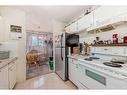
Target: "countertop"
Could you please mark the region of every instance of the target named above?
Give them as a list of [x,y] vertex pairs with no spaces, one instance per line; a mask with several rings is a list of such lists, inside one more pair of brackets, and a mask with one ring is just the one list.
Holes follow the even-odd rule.
[[121,64],[122,66],[123,67],[118,68],[107,66],[102,63],[105,62],[109,62],[109,60],[100,59],[96,60],[96,59],[92,61],[88,61],[83,59],[91,57],[89,56],[84,56],[76,54],[77,55],[68,55],[68,57],[75,59],[81,62],[78,62],[78,63],[83,65],[88,64],[86,65],[96,66],[107,69],[113,71],[120,73],[126,76],[127,76],[127,61],[125,64]]
[[0,69],[5,66],[14,61],[17,60],[17,57],[10,57],[10,58],[2,60],[0,60]]

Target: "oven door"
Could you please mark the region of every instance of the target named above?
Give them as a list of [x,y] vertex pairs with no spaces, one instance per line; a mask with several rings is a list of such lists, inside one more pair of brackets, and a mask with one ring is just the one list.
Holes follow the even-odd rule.
[[106,77],[102,74],[99,72],[97,72],[97,71],[85,66],[79,64],[79,82],[81,83],[89,89],[105,89],[107,84],[106,83]]

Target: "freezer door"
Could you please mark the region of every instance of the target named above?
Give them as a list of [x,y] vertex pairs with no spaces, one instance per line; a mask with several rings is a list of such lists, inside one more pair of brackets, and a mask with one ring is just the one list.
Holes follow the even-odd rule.
[[71,35],[68,33],[62,32],[61,37],[61,43],[62,47],[66,47],[66,39],[68,35]]
[[62,52],[61,53],[61,48],[56,48],[55,53],[55,57],[56,63],[55,61],[56,66],[55,64],[55,70],[58,75],[64,80],[66,80],[66,69],[65,65],[66,67],[65,54],[65,48],[62,48]]

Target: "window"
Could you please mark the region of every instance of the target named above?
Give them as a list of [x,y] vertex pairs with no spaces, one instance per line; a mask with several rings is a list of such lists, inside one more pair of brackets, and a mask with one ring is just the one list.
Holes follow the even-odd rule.
[[38,44],[38,40],[37,36],[32,36],[32,46],[37,46]]
[[38,39],[39,43],[38,42],[39,46],[42,45],[40,46],[44,45],[44,40],[42,39]]

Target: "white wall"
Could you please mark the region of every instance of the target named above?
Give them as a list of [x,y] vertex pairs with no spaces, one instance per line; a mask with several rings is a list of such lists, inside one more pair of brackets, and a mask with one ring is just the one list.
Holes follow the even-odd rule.
[[[17,54],[18,58],[17,63],[17,81],[20,82],[25,81],[26,79],[26,57],[25,53],[26,45],[26,38],[25,23],[25,12],[11,7],[1,7],[1,15],[3,20],[4,18],[5,31],[3,31],[4,33],[4,38],[5,36],[4,40],[6,44],[7,42],[12,43],[10,42],[15,43],[13,42],[17,43]],[[22,38],[18,40],[14,41],[16,40],[10,40],[10,25],[13,25],[22,26]],[[8,47],[12,48],[11,46]]]
[[57,20],[53,20],[52,22],[53,24],[53,28],[52,26],[53,32],[53,50],[54,54],[53,52],[54,60],[55,62],[55,36],[63,32],[64,30],[65,23],[62,22]]

